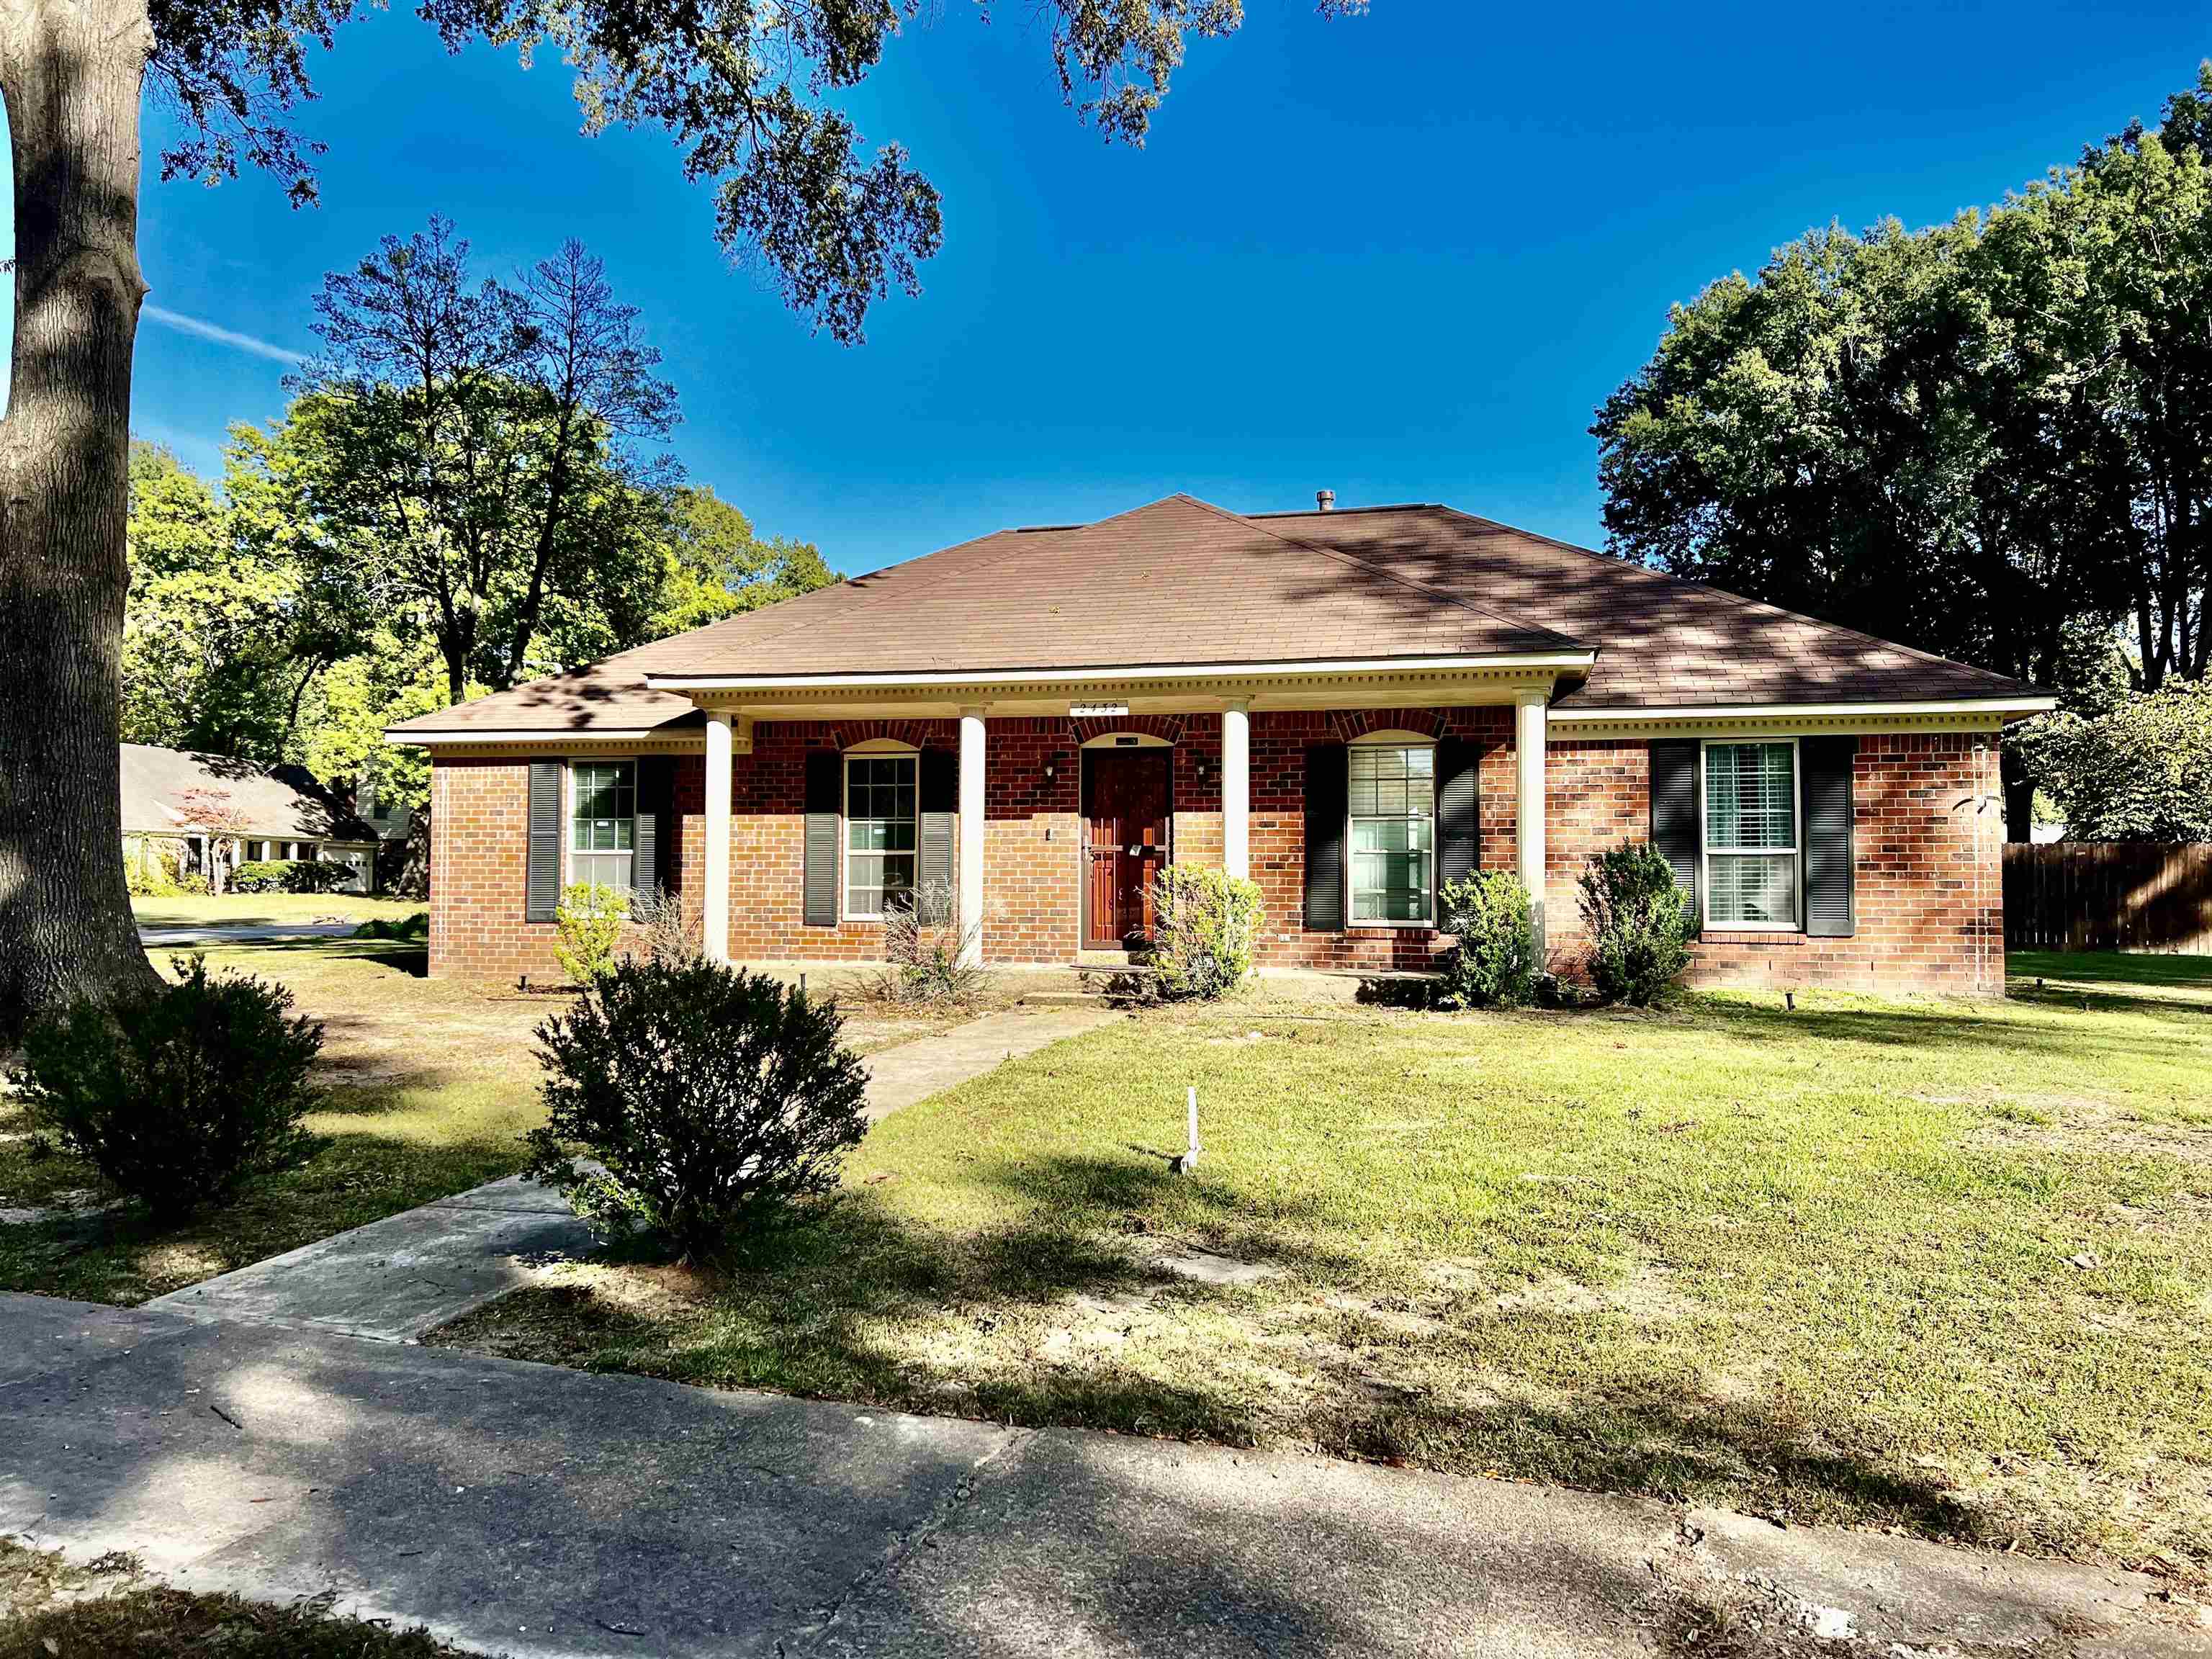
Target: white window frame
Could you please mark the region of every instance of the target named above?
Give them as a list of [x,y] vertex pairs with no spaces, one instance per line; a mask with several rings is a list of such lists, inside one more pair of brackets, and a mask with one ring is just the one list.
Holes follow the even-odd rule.
[[637,890],[635,880],[635,831],[637,818],[638,757],[633,754],[572,756],[563,761],[562,802],[562,891],[576,883],[574,860],[579,854],[597,858],[609,857],[611,852],[574,848],[576,769],[580,767],[628,764],[632,769],[632,826],[631,846],[625,855],[630,859],[630,881],[625,890],[634,895]]
[[915,808],[913,820],[915,843],[911,852],[915,878],[912,891],[920,891],[921,868],[919,748],[891,739],[874,739],[858,744],[841,752],[841,799],[838,828],[838,904],[841,921],[853,922],[881,922],[886,919],[886,911],[861,912],[850,909],[849,846],[851,767],[854,761],[906,760],[914,772]]
[[[1360,929],[1435,929],[1436,925],[1437,861],[1440,853],[1434,753],[1438,744],[1437,738],[1406,730],[1388,730],[1364,734],[1347,745],[1346,806],[1343,844],[1343,866],[1345,926],[1347,931]],[[1421,918],[1358,920],[1354,917],[1357,894],[1355,824],[1364,816],[1351,811],[1352,786],[1349,752],[1353,750],[1409,749],[1422,748],[1431,751],[1431,801],[1428,813],[1431,870],[1426,891],[1427,908]],[[1401,815],[1383,814],[1382,819],[1395,819]]]
[[[1804,832],[1802,761],[1799,740],[1794,737],[1717,737],[1700,740],[1698,776],[1701,877],[1705,902],[1700,925],[1705,931],[1720,933],[1756,932],[1784,934],[1802,933],[1806,925]],[[1787,854],[1793,860],[1793,921],[1789,922],[1723,921],[1711,915],[1712,847],[1706,753],[1713,747],[1775,746],[1786,745],[1791,752],[1793,836],[1790,848],[1723,849],[1717,856],[1770,857]]]

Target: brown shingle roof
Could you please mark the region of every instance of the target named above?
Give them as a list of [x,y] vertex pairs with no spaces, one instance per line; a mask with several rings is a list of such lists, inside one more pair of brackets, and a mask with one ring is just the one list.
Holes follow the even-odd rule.
[[1561,696],[1562,707],[1587,708],[1933,700],[2023,695],[2019,683],[1444,507],[1427,505],[1242,517],[1182,495],[1089,525],[996,533],[394,728],[396,733],[635,729],[699,719],[686,697],[647,685],[646,677],[1010,672],[1364,658],[1541,653],[1595,648],[1598,658],[1587,684]]
[[1585,684],[1561,696],[1558,706],[1577,709],[1925,701],[2033,696],[2033,689],[2018,681],[1438,505],[1418,505],[1336,513],[1269,515],[1267,519],[1411,580],[1479,592],[1513,613],[1598,644],[1598,658]]
[[285,767],[272,769],[234,757],[125,743],[120,745],[119,777],[124,835],[175,835],[189,831],[200,803],[188,798],[197,794],[218,799],[220,805],[240,817],[237,833],[252,837],[374,842],[376,831],[346,811],[300,769]]

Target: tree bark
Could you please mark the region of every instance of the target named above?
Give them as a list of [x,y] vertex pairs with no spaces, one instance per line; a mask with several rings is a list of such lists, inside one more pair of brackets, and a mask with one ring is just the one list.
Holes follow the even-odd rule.
[[155,40],[143,0],[0,0],[0,82],[12,137],[17,252],[12,381],[0,438],[0,1030],[78,995],[109,996],[154,981],[129,905],[120,850],[119,712],[131,360],[143,283],[136,252],[142,81]]

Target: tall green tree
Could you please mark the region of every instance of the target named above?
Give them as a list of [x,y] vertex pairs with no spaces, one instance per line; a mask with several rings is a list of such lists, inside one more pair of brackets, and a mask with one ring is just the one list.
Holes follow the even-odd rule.
[[837,580],[814,544],[786,538],[759,538],[747,515],[705,487],[684,486],[671,492],[663,546],[663,574],[659,597],[646,631],[655,638],[679,633],[834,583]]
[[268,763],[291,757],[303,700],[323,669],[361,646],[366,624],[330,604],[333,596],[311,584],[296,554],[301,526],[258,463],[264,441],[250,428],[239,428],[226,452],[226,479],[221,493],[185,467],[166,448],[133,445],[129,535],[130,580],[122,649],[122,734],[125,740],[233,755]]
[[[141,101],[149,86],[177,118],[179,139],[161,158],[162,177],[221,180],[249,166],[270,171],[297,204],[314,199],[317,145],[291,127],[291,112],[310,94],[309,51],[331,48],[362,0],[0,0],[0,82],[14,162],[15,321],[8,409],[0,423],[0,611],[15,623],[0,648],[0,1030],[38,1007],[149,981],[119,868],[118,743],[131,362],[144,281],[137,250]],[[727,250],[762,262],[792,307],[844,342],[858,341],[870,303],[896,287],[910,293],[942,237],[939,192],[896,143],[869,153],[840,100],[866,77],[914,8],[894,0],[707,0],[672,6],[638,0],[423,0],[416,11],[455,52],[471,44],[558,55],[572,66],[587,129],[656,125],[673,140],[687,176],[714,185],[716,235]],[[1112,137],[1140,143],[1190,35],[1226,35],[1242,21],[1238,0],[1043,0],[1048,47],[1064,94]],[[1364,0],[1320,0],[1324,11],[1356,11]]]
[[[2133,129],[1992,210],[1916,233],[1890,222],[1857,237],[1832,227],[1782,248],[1753,280],[1731,275],[1674,311],[1655,356],[1600,408],[1595,422],[1609,545],[1626,556],[2046,684],[2068,677],[2065,652],[2103,627],[2129,630],[2140,685],[2206,672],[2207,515],[2212,494],[2212,178],[2195,134],[2212,82],[2208,68],[2199,90],[2169,103],[2168,136]],[[2006,774],[2015,833],[2025,834],[2029,779],[2015,752]]]
[[404,611],[438,645],[455,702],[472,678],[499,691],[526,678],[550,605],[611,617],[615,635],[638,633],[660,575],[653,555],[658,493],[672,482],[673,463],[637,447],[666,434],[678,421],[674,389],[655,374],[659,356],[643,339],[636,309],[615,301],[600,262],[572,240],[511,285],[471,271],[468,244],[434,218],[427,234],[388,238],[354,270],[326,276],[315,303],[325,354],[301,374],[287,421],[288,477],[324,533],[317,544],[331,554],[317,578],[332,588],[351,584],[380,611]]

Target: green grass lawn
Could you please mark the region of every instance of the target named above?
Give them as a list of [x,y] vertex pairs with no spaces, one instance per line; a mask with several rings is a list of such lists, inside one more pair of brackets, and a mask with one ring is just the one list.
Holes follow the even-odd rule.
[[[301,1010],[324,1021],[325,1107],[309,1120],[329,1145],[310,1164],[253,1186],[238,1203],[180,1230],[155,1233],[129,1207],[47,1217],[27,1224],[0,1225],[0,1288],[112,1302],[132,1303],[506,1174],[521,1166],[519,1135],[541,1118],[528,1032],[566,999],[518,998],[424,977],[422,945],[314,939],[207,951],[212,968],[241,968],[289,984]],[[15,1102],[0,1098],[0,1210],[94,1206],[113,1198],[94,1170],[73,1158],[47,1152]]]
[[141,927],[179,927],[201,926],[265,927],[333,920],[359,921],[375,917],[396,921],[425,909],[424,901],[341,894],[269,894],[181,895],[167,897],[133,897],[133,912]]
[[[308,1124],[328,1145],[306,1166],[251,1186],[238,1201],[178,1230],[156,1231],[115,1195],[90,1165],[49,1149],[15,1098],[0,1094],[0,1288],[121,1304],[132,1304],[517,1170],[524,1161],[520,1136],[543,1119],[532,1028],[568,1006],[568,995],[428,979],[423,944],[318,939],[223,946],[204,951],[211,969],[249,971],[289,985],[300,1011],[323,1021],[326,1040],[317,1080],[327,1099]],[[963,1015],[887,1011],[861,996],[864,973],[815,969],[813,986],[850,1006],[847,1042],[865,1054],[957,1022]],[[174,951],[158,948],[149,954],[165,969]]]
[[[1893,1526],[1944,1538],[2148,1565],[2199,1583],[2212,1557],[2212,1016],[2195,994],[2076,957],[2001,1006],[1801,998],[1690,997],[1668,1012],[1444,1016],[1264,1003],[1121,1021],[886,1120],[853,1160],[841,1201],[726,1279],[636,1264],[575,1267],[449,1329],[443,1339],[553,1361],[1021,1422],[1322,1449],[1341,1455],[1719,1503],[1789,1519]],[[1200,1086],[1206,1151],[1194,1177],[1170,1174],[1187,1083]],[[1191,1283],[1163,1264],[1196,1249],[1267,1269],[1243,1285]]]

